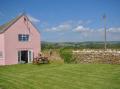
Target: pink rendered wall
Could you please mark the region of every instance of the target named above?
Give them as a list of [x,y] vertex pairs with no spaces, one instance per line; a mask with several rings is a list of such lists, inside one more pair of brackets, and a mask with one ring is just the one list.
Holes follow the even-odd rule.
[[[33,50],[34,54],[34,57],[36,57],[41,50],[40,41],[40,34],[33,25],[29,22],[28,25],[30,29],[30,34],[28,29],[24,22],[24,16],[22,17],[13,25],[5,32],[5,55],[6,53],[5,64],[8,65],[13,64],[17,64],[18,62],[18,51],[21,50],[25,49],[27,50],[31,49],[29,50]],[[29,34],[29,37],[30,41],[26,42],[20,42],[18,39],[18,34]]]
[[0,34],[0,52],[2,52],[2,57],[0,57],[0,65],[5,65],[5,57],[4,52],[5,54],[4,45],[4,34]]

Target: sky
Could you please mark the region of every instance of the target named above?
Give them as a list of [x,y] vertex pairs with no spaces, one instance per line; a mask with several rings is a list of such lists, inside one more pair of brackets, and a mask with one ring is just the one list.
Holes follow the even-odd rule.
[[102,18],[105,13],[106,17],[106,20],[105,20],[107,31],[107,41],[120,41],[120,0],[1,0],[0,5],[0,25],[1,25],[10,20],[14,18],[24,12],[26,13],[29,18],[36,26],[39,30],[41,35],[41,39],[42,41],[55,42],[74,42],[93,41],[104,41],[104,22],[103,18]]

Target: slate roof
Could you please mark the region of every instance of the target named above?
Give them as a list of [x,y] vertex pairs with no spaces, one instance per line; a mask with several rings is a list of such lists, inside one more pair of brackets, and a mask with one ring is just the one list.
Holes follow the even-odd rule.
[[26,15],[24,13],[20,15],[8,22],[0,26],[0,34],[4,32],[11,26],[20,18],[24,15]]

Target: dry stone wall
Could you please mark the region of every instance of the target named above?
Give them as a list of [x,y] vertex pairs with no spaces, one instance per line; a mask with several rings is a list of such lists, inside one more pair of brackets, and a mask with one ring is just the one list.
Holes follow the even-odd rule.
[[81,50],[83,51],[76,50],[78,51],[73,51],[73,59],[75,63],[95,63],[110,64],[120,64],[120,51],[114,50],[106,50],[108,51],[100,50]]

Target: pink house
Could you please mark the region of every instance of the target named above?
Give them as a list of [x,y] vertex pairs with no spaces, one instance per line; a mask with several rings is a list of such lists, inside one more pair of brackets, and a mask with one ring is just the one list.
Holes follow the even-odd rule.
[[23,14],[19,16],[7,23],[1,26],[0,27],[0,65],[8,65],[22,63],[28,63],[32,62],[33,58],[38,56],[38,52],[39,54],[41,50],[40,38],[40,34],[37,28],[36,28],[25,14]]

